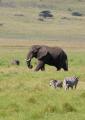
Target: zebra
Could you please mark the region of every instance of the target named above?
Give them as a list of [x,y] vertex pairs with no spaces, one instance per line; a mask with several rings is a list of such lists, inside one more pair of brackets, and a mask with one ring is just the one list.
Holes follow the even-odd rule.
[[65,89],[66,90],[70,88],[73,89],[74,86],[76,90],[76,88],[79,80],[79,77],[74,76],[72,77],[66,77],[63,82],[63,86]]
[[59,80],[51,80],[50,82],[50,86],[51,86],[56,89],[57,88],[62,88],[63,86],[63,82]]

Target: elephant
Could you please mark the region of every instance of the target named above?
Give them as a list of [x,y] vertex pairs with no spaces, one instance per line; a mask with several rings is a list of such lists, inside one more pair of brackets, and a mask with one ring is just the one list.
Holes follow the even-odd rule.
[[27,53],[27,58],[26,59],[27,65],[29,69],[32,69],[33,67],[31,64],[31,62],[32,58],[36,58],[38,61],[38,63],[35,69],[35,71],[40,71],[38,70],[44,71],[45,69],[45,64],[47,64],[51,66],[53,66],[57,68],[57,72],[58,71],[62,68],[66,71],[68,71],[68,60],[67,55],[62,48],[58,47],[51,47],[44,45],[33,45],[30,49],[28,55]]

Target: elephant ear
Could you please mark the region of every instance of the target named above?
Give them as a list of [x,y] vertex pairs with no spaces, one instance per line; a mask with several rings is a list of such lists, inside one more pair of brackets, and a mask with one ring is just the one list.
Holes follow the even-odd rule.
[[47,51],[46,47],[41,47],[38,52],[37,57],[38,59],[42,59],[43,57],[47,55],[48,52]]

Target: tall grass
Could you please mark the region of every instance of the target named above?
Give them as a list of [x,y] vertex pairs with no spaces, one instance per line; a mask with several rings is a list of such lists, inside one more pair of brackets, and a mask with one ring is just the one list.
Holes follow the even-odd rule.
[[[79,44],[75,44],[75,48],[71,50],[71,46],[67,47],[66,42],[65,43],[61,42],[61,44],[59,44],[59,42],[56,43],[57,45],[65,45],[62,47],[66,48],[65,52],[66,51],[68,55],[69,65],[69,71],[65,72],[62,70],[58,72],[56,70],[54,67],[46,65],[46,71],[42,72],[41,71],[37,72],[34,72],[34,69],[30,70],[28,70],[25,60],[28,51],[27,47],[16,47],[11,47],[11,46],[15,44],[12,40],[9,45],[10,45],[10,46],[9,48],[8,43],[3,43],[3,44],[0,48],[1,49],[0,54],[0,119],[3,120],[29,120],[27,119],[34,120],[50,120],[54,119],[54,120],[58,119],[61,120],[62,118],[65,120],[69,119],[70,120],[74,119],[77,120],[84,120],[85,118],[84,112],[85,110],[84,100],[85,98],[85,77],[84,79],[85,73],[85,67],[84,69],[85,63],[84,61],[85,57],[84,58],[85,51],[83,47],[82,46],[82,50],[79,46],[76,46]],[[63,89],[54,89],[49,86],[49,81],[52,79],[58,79],[63,81],[63,79],[67,76],[72,76],[75,75],[79,76],[80,80],[77,89],[72,91],[73,90],[66,91]],[[18,58],[21,62],[20,66],[16,66],[11,65],[11,60],[15,59],[13,58]],[[15,42],[22,46],[22,42],[24,46],[28,42],[23,41],[19,42]],[[35,59],[31,62],[35,68],[37,61]],[[52,43],[55,45],[55,41],[54,42],[48,43],[48,45]],[[29,46],[33,45],[29,41]],[[37,41],[39,44],[41,43]]]
[[[57,120],[85,120],[85,63],[85,41],[84,43],[85,35],[85,17],[74,17],[70,14],[74,11],[78,11],[84,14],[85,12],[85,6],[84,1],[72,0],[41,0],[43,1],[37,0],[34,1],[30,0],[2,0],[3,4],[0,8],[0,120]],[[30,71],[27,67],[25,59],[30,47],[35,44],[39,44],[41,45],[43,44],[51,46],[59,46],[63,48],[66,52],[68,56],[69,69],[68,73],[62,70],[58,72],[55,67],[50,66],[46,65],[46,71],[42,72],[34,72],[34,69],[37,63],[37,60],[33,59],[32,63],[34,68]],[[49,86],[49,81],[52,79],[58,79],[62,81],[67,76],[72,76],[74,75],[78,76],[80,80],[78,86],[76,90],[72,90],[66,91],[63,89],[54,89]],[[43,10],[51,10],[52,14],[54,15],[54,19],[45,19],[43,22],[39,20],[39,13]],[[20,59],[20,66],[12,65],[11,62],[14,59]],[[22,16],[16,16],[16,14],[22,14]],[[11,6],[15,3],[14,7]],[[73,11],[69,11],[69,7],[71,10]],[[66,17],[68,19],[62,19]]]

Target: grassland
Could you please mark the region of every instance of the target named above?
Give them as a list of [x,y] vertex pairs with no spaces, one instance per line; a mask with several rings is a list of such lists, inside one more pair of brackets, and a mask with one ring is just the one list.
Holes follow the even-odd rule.
[[[73,44],[74,43],[70,42],[69,46],[66,41],[44,41],[44,44],[51,46],[59,46],[61,47],[67,52],[69,60],[69,71],[65,73],[62,69],[60,72],[57,72],[55,68],[46,65],[46,71],[42,72],[41,71],[37,72],[32,71],[34,70],[29,70],[26,65],[25,60],[28,50],[29,52],[29,47],[33,44],[43,44],[43,42],[41,41],[35,41],[20,40],[18,41],[13,39],[13,40],[4,39],[3,41],[1,38],[0,43],[1,43],[0,48],[0,120],[48,120],[53,120],[51,119],[57,120],[55,119],[61,120],[63,117],[63,120],[84,120],[85,118],[85,113],[84,115],[85,107],[85,101],[84,103],[85,97],[85,47],[85,43],[79,42],[78,41]],[[48,82],[52,79],[58,79],[62,80],[67,76],[73,76],[71,75],[76,75],[80,77],[80,80],[77,89],[72,91],[72,90],[65,92],[64,89],[60,89],[56,90],[50,87]],[[15,66],[11,65],[11,61],[15,58],[19,59],[21,63],[20,66]],[[35,68],[37,61],[35,59],[31,62]]]
[[[58,120],[85,120],[85,1],[83,0],[25,0],[2,0],[0,3],[0,120]],[[37,63],[37,59],[33,59],[32,63],[34,67],[31,71],[27,67],[25,60],[27,54],[30,46],[35,45],[33,44],[38,44],[43,45],[43,44],[51,46],[59,46],[63,48],[66,52],[68,56],[69,68],[68,72],[61,71],[57,72],[55,68],[50,66],[46,65],[46,71],[42,72],[34,72],[34,69]],[[52,79],[58,79],[63,80],[67,76],[72,76],[74,75],[79,76],[80,80],[78,86],[76,90],[70,90],[66,92],[62,89],[55,90],[49,86],[49,81]],[[46,19],[43,21],[39,21],[39,13],[43,10],[51,10],[52,14],[54,15],[54,19]],[[16,58],[20,60],[20,66],[11,65],[11,61]],[[70,13],[77,11],[84,15],[80,17],[74,16]]]

